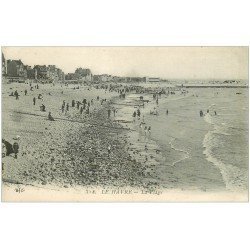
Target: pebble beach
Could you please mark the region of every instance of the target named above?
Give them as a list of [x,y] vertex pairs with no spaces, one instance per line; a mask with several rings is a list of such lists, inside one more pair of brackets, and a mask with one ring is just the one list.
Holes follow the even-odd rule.
[[[46,84],[39,84],[39,89],[34,88],[24,96],[25,89],[29,89],[29,84],[12,83],[4,85],[2,90],[3,110],[3,138],[12,144],[18,135],[19,152],[16,160],[13,155],[2,158],[3,170],[2,178],[4,183],[26,184],[40,187],[44,186],[59,187],[63,188],[87,186],[112,186],[151,187],[157,185],[146,168],[139,162],[132,158],[128,152],[128,130],[107,116],[107,110],[112,108],[110,103],[117,98],[118,93],[82,85],[73,86]],[[90,114],[80,114],[76,107],[71,107],[71,100],[82,101],[84,98],[92,102],[90,109]],[[61,105],[63,101],[70,104],[69,111],[66,113],[61,111]],[[16,89],[20,95],[18,100],[9,94]],[[38,101],[33,105],[33,97],[42,94],[43,99]],[[48,111],[52,114],[55,121],[48,120]],[[40,111],[40,107],[43,103],[46,108],[45,112]],[[97,96],[107,100],[101,104],[101,99],[97,100]],[[110,154],[107,147],[111,147]]]

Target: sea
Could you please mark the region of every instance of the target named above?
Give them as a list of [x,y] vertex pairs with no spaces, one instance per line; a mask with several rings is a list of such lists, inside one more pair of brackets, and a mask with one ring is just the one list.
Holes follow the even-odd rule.
[[[141,162],[149,169],[149,173],[148,178],[156,181],[161,184],[163,188],[187,189],[209,191],[225,190],[239,192],[248,190],[248,110],[249,106],[248,99],[248,88],[182,88],[173,90],[172,94],[159,96],[157,104],[152,94],[138,94],[134,93],[130,94],[116,106],[117,110],[116,120],[123,121],[125,126],[130,128],[131,132],[129,133],[130,145],[128,150],[132,157]],[[133,118],[132,113],[140,109],[140,117]],[[144,107],[139,105],[140,95],[144,100]],[[199,116],[202,110],[204,116]]]

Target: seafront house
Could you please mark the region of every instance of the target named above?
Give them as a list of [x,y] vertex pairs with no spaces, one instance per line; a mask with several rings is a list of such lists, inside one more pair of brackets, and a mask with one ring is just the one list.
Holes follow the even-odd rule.
[[100,75],[93,75],[93,82],[97,83],[101,82],[101,78]]
[[5,58],[3,52],[2,55],[2,77],[6,76],[7,70],[7,66]]
[[125,77],[113,76],[112,79],[114,82],[119,83],[135,83],[146,82],[146,77]]
[[36,69],[31,67],[32,66],[27,65],[26,67],[25,65],[27,72],[27,77],[29,82],[36,82],[37,78],[37,71]]
[[9,81],[15,81],[22,82],[26,80],[27,78],[27,71],[24,65],[21,60],[7,60],[7,77]]
[[57,72],[58,78],[59,81],[64,82],[65,78],[65,74],[64,73],[61,69],[57,68]]
[[34,68],[37,72],[37,79],[42,80],[47,80],[49,79],[49,75],[48,68],[47,69],[46,65],[35,65]]
[[48,65],[48,79],[53,82],[58,82],[59,78],[58,76],[58,72],[56,66],[54,65]]
[[69,73],[65,75],[65,80],[70,81],[72,80],[77,81],[78,79],[78,75],[77,75],[74,73]]
[[68,83],[73,83],[74,84],[79,82],[79,76],[77,74],[73,73],[69,73],[65,75],[65,82]]
[[112,80],[114,78],[110,75],[106,74],[101,74],[103,75],[94,75],[93,77],[93,81],[98,82],[108,82]]
[[[90,69],[78,68],[77,68],[74,73],[69,73],[65,75],[65,80],[68,82],[74,83],[79,82],[91,82],[93,80],[93,76]],[[64,77],[64,74],[61,76]]]
[[75,70],[75,74],[79,77],[77,78],[81,81],[87,81],[91,82],[92,80],[92,75],[91,70],[86,68],[87,69],[83,68],[78,68]]

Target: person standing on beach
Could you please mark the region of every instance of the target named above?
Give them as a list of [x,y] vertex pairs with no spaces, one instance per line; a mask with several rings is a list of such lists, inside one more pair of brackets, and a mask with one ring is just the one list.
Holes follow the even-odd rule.
[[36,98],[34,96],[33,101],[33,105],[37,104],[36,103]]
[[141,132],[142,127],[142,123],[140,121],[139,128]]
[[62,112],[63,114],[64,110],[65,105],[63,103],[62,105]]
[[218,112],[214,111],[214,114],[217,115],[217,113]]
[[72,100],[72,107],[75,107],[75,100]]
[[17,101],[19,99],[19,95],[17,91],[17,89],[14,93],[14,94],[16,98]]
[[133,115],[133,122],[135,122],[136,115],[136,111],[134,111],[132,117]]
[[89,107],[87,107],[86,111],[86,115],[87,114],[91,113],[89,111]]
[[8,156],[12,153],[14,153],[13,146],[13,145],[4,139],[2,139],[2,143],[4,143],[6,150],[6,151],[5,155]]
[[168,115],[168,108],[166,111],[166,115]]
[[138,108],[137,113],[138,119],[140,119],[140,110]]
[[108,146],[108,156],[110,156],[111,150],[111,146],[109,144]]
[[81,107],[80,110],[80,114],[84,113],[83,112],[83,107]]
[[200,110],[200,117],[203,117],[203,112],[204,111]]
[[25,92],[25,97],[27,94],[27,90],[25,88],[24,94]]
[[51,114],[51,112],[49,112],[48,117],[49,120],[51,121],[55,121]]
[[110,118],[111,111],[112,110],[108,109],[108,118]]
[[149,126],[148,128],[148,132],[150,135],[151,131],[151,126]]
[[116,112],[115,108],[113,111],[114,117],[115,117]]
[[17,155],[19,151],[19,146],[17,142],[14,142],[13,146],[11,147],[13,147],[13,151],[15,155],[14,158],[17,159]]
[[66,111],[69,111],[69,103],[67,103],[66,107]]
[[45,112],[46,110],[46,108],[44,104],[43,103],[40,107],[40,111]]
[[78,110],[80,106],[80,102],[78,101],[77,101],[77,108]]

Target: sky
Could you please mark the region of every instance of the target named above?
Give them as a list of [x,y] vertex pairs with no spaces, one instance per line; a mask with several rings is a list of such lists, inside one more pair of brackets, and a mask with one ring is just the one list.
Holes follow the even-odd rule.
[[119,76],[139,76],[158,77],[168,79],[248,79],[248,47],[2,47],[2,51],[6,59],[21,59],[23,63],[32,66],[37,65],[55,65],[60,68],[66,73],[74,72],[77,67],[90,68],[93,74],[109,74]]

